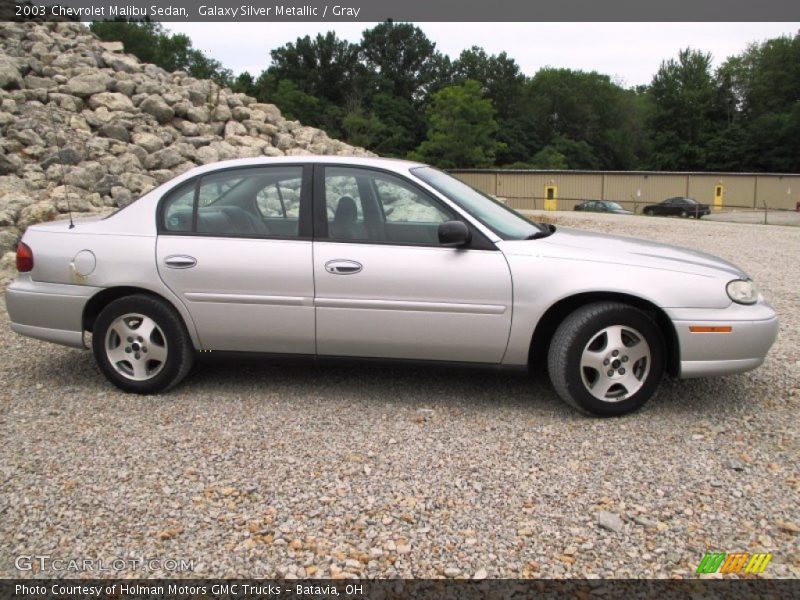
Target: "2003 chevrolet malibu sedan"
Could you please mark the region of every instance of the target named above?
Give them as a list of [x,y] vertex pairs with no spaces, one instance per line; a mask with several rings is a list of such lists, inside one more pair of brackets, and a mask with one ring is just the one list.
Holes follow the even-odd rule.
[[736,266],[708,254],[655,243],[534,223],[445,173],[420,163],[382,159],[305,156],[237,160],[196,168],[159,187],[109,217],[31,226],[17,248],[18,279],[7,288],[7,308],[16,333],[83,349],[87,331],[99,367],[111,382],[128,392],[156,393],[174,386],[188,374],[199,351],[454,362],[522,368],[545,360],[556,392],[572,406],[594,415],[609,416],[633,412],[653,395],[665,372],[682,378],[729,374],[759,367],[777,335],[778,318],[747,275]]

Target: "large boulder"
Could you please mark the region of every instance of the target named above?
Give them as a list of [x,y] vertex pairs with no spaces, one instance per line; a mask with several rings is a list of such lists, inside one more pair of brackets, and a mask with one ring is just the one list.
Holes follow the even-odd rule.
[[110,111],[133,111],[135,107],[130,99],[124,94],[116,92],[102,92],[91,96],[88,101],[89,106],[94,110],[104,107]]
[[0,175],[3,175],[15,173],[23,167],[23,159],[17,154],[10,154],[0,153]]
[[106,52],[102,54],[102,58],[105,64],[117,71],[121,71],[131,73],[139,72],[142,68],[139,62],[135,57],[128,55]]
[[0,55],[0,89],[18,89],[23,87],[23,80],[16,62],[9,57]]
[[64,178],[64,183],[86,190],[92,190],[93,191],[98,181],[100,181],[105,174],[105,169],[97,162],[86,162],[83,165],[71,168]]
[[98,71],[92,71],[75,76],[68,80],[65,87],[65,91],[69,94],[80,97],[86,97],[103,92],[107,91],[112,81],[112,80],[106,73]]
[[54,204],[50,200],[46,200],[27,206],[21,210],[18,220],[17,225],[22,231],[32,224],[54,220],[57,216],[58,212]]
[[152,153],[164,148],[164,143],[160,136],[147,132],[137,132],[133,134],[131,139],[132,143],[144,148],[147,152]]
[[117,120],[107,123],[99,128],[98,133],[105,137],[127,143],[130,139],[128,128],[121,122]]
[[140,103],[139,107],[140,109],[156,118],[159,123],[165,123],[171,120],[175,114],[173,110],[164,100],[161,96],[155,94],[151,94]]
[[148,170],[165,169],[170,169],[184,162],[184,157],[177,151],[170,147],[149,155],[145,158],[144,165]]
[[0,255],[15,249],[18,241],[19,236],[17,232],[6,229],[2,229],[0,232]]

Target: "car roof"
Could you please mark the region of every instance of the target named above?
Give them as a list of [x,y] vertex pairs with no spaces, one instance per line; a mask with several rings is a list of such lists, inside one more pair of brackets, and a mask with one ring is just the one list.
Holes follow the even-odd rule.
[[[406,172],[411,168],[427,166],[426,164],[407,160],[375,157],[327,155],[295,155],[291,156],[269,157],[253,157],[214,162],[191,169],[180,175],[180,179],[186,179],[202,174],[230,168],[254,166],[264,166],[285,164],[320,163],[335,165],[361,166],[366,167],[379,168],[396,172]],[[178,181],[177,177],[171,181]]]

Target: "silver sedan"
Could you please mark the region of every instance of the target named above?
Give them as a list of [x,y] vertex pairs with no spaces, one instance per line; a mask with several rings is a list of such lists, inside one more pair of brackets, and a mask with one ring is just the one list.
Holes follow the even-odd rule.
[[775,339],[779,320],[745,272],[720,258],[688,249],[534,223],[445,173],[420,163],[382,159],[307,156],[239,160],[200,167],[181,175],[107,218],[77,220],[73,229],[64,221],[31,226],[17,248],[18,279],[7,288],[7,308],[16,333],[80,348],[86,348],[88,332],[99,368],[112,383],[129,392],[154,393],[170,389],[188,374],[198,353],[242,352],[310,358],[337,357],[464,363],[509,368],[546,364],[557,394],[576,408],[600,416],[622,415],[639,408],[652,396],[665,372],[681,378],[731,374],[759,367]]

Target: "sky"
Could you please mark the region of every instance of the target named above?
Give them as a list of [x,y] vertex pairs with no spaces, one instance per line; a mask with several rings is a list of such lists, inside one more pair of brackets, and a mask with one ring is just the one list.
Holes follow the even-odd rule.
[[[680,49],[690,47],[712,53],[715,67],[730,56],[742,52],[749,44],[785,34],[792,35],[800,31],[800,23],[414,23],[435,43],[438,50],[455,59],[463,49],[478,45],[492,55],[505,51],[516,60],[524,74],[529,75],[546,66],[599,72],[610,76],[625,87],[649,83],[662,61],[676,56]],[[238,74],[244,70],[257,75],[269,65],[269,51],[303,36],[334,30],[340,38],[358,43],[363,30],[373,27],[376,23],[205,23],[164,23],[174,33],[186,33],[192,39],[193,45]]]

